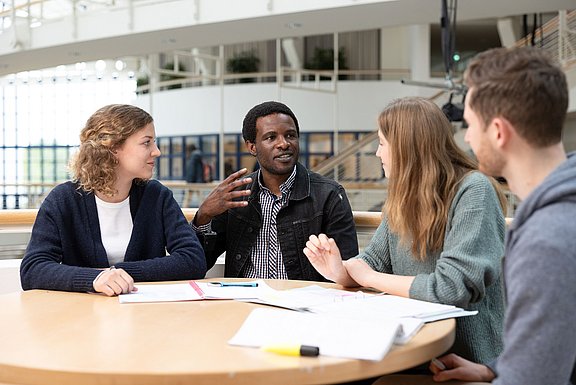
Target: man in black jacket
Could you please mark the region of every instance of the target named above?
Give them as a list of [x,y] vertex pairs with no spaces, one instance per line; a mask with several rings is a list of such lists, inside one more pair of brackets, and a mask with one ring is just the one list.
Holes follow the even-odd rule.
[[225,276],[232,277],[313,280],[325,280],[312,266],[303,252],[307,240],[311,234],[324,233],[335,239],[340,248],[343,258],[347,259],[358,254],[358,242],[351,208],[343,187],[336,182],[308,170],[298,162],[299,150],[299,128],[297,119],[292,111],[282,103],[270,101],[254,106],[244,118],[242,133],[248,150],[257,160],[260,168],[246,177],[247,169],[242,169],[232,174],[213,190],[200,206],[191,224],[203,242],[209,269],[213,266],[220,255],[226,251]]

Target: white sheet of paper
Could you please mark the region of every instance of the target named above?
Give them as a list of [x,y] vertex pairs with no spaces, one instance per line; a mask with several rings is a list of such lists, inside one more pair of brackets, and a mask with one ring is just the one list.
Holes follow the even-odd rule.
[[252,311],[236,334],[229,340],[229,344],[233,345],[253,347],[260,347],[264,345],[281,344],[285,343],[318,346],[322,355],[345,358],[371,360],[381,360],[390,349],[397,334],[400,323],[396,320],[389,320],[382,322],[375,322],[371,320],[360,320],[340,319],[311,313],[269,308],[259,308]]
[[189,283],[163,284],[137,285],[138,291],[128,294],[118,295],[120,303],[168,302],[197,300],[208,299],[240,299],[245,300],[257,297],[273,290],[262,280],[258,280],[258,287],[240,287],[232,286],[226,287],[212,286],[205,282],[198,282],[194,281],[200,290],[200,293]]
[[168,284],[146,285],[135,285],[138,287],[138,291],[128,294],[122,294],[118,296],[119,300],[119,303],[135,303],[158,302],[168,302],[183,301],[200,300],[204,298],[188,283],[183,283],[179,284]]
[[390,295],[375,295],[360,300],[352,301],[346,301],[339,303],[327,303],[311,306],[311,311],[321,314],[328,314],[332,316],[362,318],[373,318],[383,320],[392,318],[411,317],[419,318],[440,315],[453,312],[459,309],[454,306],[428,302]]
[[424,321],[418,318],[405,317],[398,319],[401,325],[401,329],[397,335],[394,341],[395,344],[400,345],[406,344],[422,327],[424,325]]
[[460,308],[455,308],[454,311],[440,314],[435,314],[427,316],[420,317],[424,323],[432,322],[449,318],[455,318],[467,316],[472,316],[478,314],[478,311],[467,311]]
[[204,293],[205,299],[234,299],[245,300],[257,298],[272,289],[262,280],[250,281],[258,284],[257,287],[226,286],[215,286],[205,282],[196,282],[196,283]]
[[265,304],[299,311],[310,311],[316,306],[326,305],[367,298],[374,295],[365,293],[360,291],[356,292],[336,289],[329,289],[316,285],[311,285],[300,288],[287,290],[275,290],[271,289],[264,292],[255,300],[250,302]]

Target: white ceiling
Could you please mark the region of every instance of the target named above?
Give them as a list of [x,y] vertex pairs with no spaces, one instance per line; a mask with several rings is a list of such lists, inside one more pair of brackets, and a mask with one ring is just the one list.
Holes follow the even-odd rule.
[[[123,33],[121,28],[114,30],[110,12],[100,14],[99,20],[91,20],[91,25],[99,27],[79,38],[70,33],[64,38],[54,38],[55,44],[46,43],[48,32],[59,26],[52,24],[44,32],[42,27],[35,29],[27,49],[9,46],[8,34],[0,34],[0,75],[79,62],[135,56],[195,47],[205,47],[278,38],[320,34],[377,28],[390,26],[429,23],[439,23],[441,0],[405,0],[372,2],[359,0],[350,2],[343,6],[343,1],[335,1],[339,6],[301,12],[271,12],[267,15],[206,22],[190,19],[189,23],[177,21],[178,27],[170,27],[170,16],[160,15],[150,20],[150,28],[141,28]],[[457,21],[489,19],[541,12],[552,12],[562,9],[576,9],[576,0],[458,0]],[[164,12],[169,15],[171,3],[166,3]],[[69,25],[63,24],[62,29],[70,30]],[[43,38],[44,43],[33,44]],[[289,28],[296,23],[299,28]]]

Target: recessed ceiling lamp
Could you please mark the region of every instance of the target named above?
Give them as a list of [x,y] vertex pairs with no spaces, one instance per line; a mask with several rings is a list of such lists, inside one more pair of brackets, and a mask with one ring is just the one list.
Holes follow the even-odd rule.
[[126,68],[126,64],[121,60],[117,60],[115,63],[115,66],[116,70],[121,71]]
[[302,24],[298,22],[289,22],[285,24],[285,28],[286,27],[290,29],[297,29],[302,27]]
[[97,60],[95,63],[95,67],[96,71],[101,72],[103,72],[106,68],[106,62],[103,60]]

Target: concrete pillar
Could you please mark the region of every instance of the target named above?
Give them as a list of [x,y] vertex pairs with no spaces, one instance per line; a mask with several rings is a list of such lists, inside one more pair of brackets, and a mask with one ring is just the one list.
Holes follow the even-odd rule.
[[427,23],[423,25],[413,25],[409,27],[410,31],[410,40],[411,58],[410,56],[411,79],[419,81],[428,81],[430,78],[430,27]]
[[502,47],[513,47],[518,39],[518,37],[515,31],[516,29],[514,24],[514,20],[511,18],[502,18],[497,20],[497,27]]
[[402,70],[398,72],[410,69],[410,31],[408,26],[399,26],[397,27],[388,27],[380,29],[380,57],[381,69],[386,70],[390,70],[391,74],[396,70]]

